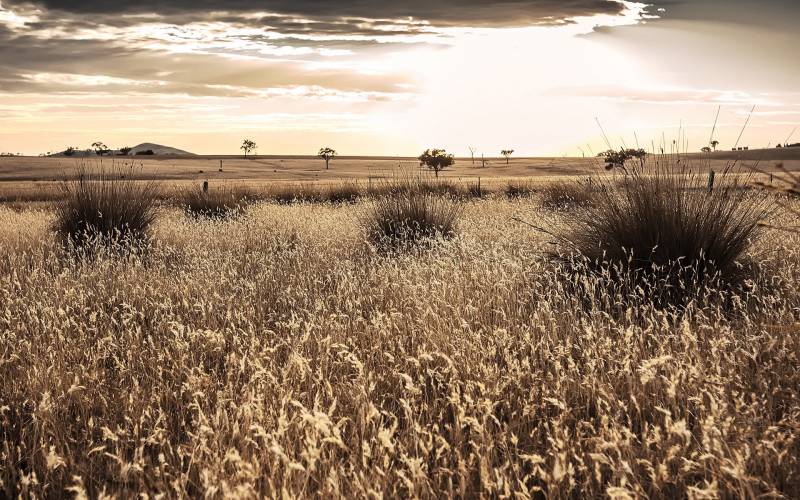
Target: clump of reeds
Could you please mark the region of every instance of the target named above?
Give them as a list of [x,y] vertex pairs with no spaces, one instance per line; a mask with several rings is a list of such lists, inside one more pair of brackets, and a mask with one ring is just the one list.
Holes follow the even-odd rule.
[[158,203],[159,185],[154,181],[136,179],[137,170],[132,167],[100,167],[96,169],[83,166],[78,169],[76,179],[65,181],[61,186],[63,194],[62,200],[56,205],[54,229],[64,242],[77,247],[84,247],[90,244],[113,244],[117,245],[144,242],[149,236],[151,227],[156,217]]
[[748,189],[748,179],[728,170],[718,175],[713,190],[709,190],[707,176],[697,168],[693,170],[683,162],[669,165],[644,165],[598,180],[599,188],[593,194],[591,204],[565,213],[565,222],[559,235],[569,251],[585,258],[590,267],[628,284],[628,290],[643,293],[661,305],[681,305],[692,299],[699,290],[711,284],[716,288],[729,288],[741,285],[753,269],[744,261],[752,244],[764,235],[763,223],[774,210],[774,200],[761,190]]
[[395,193],[377,197],[369,206],[364,222],[369,239],[378,246],[393,248],[406,247],[438,238],[450,238],[455,235],[459,218],[463,211],[461,204],[449,198],[431,193],[410,191]]

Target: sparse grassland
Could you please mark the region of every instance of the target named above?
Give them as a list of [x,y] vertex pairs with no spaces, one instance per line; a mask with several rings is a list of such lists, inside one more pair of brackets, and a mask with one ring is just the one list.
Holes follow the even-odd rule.
[[369,243],[362,221],[370,214],[372,199],[351,204],[259,202],[233,220],[189,218],[178,207],[161,207],[147,252],[73,259],[50,231],[55,215],[49,210],[0,211],[0,496],[60,497],[66,494],[129,497],[142,493],[201,497],[548,497],[794,497],[800,489],[800,291],[800,235],[766,233],[747,250],[767,272],[754,275],[750,287],[723,303],[704,293],[680,310],[659,309],[633,289],[608,287],[604,276],[576,273],[572,266],[551,258],[553,238],[511,220],[517,215],[533,221],[546,216],[552,230],[566,224],[563,213],[546,211],[537,195],[509,200],[502,192],[485,200],[463,200],[457,232],[422,252],[382,253]]

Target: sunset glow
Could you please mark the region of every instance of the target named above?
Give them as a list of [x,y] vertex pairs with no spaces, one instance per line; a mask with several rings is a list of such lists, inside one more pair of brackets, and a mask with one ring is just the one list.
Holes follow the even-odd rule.
[[568,9],[522,6],[494,9],[494,18],[481,19],[482,13],[451,15],[452,9],[431,9],[430,17],[404,17],[392,10],[336,13],[288,8],[278,1],[274,9],[254,8],[192,7],[190,3],[163,11],[130,5],[109,12],[91,2],[72,8],[61,2],[0,2],[0,150],[33,154],[87,145],[98,138],[116,146],[154,140],[199,153],[232,152],[243,135],[257,139],[264,154],[305,154],[323,143],[336,144],[344,154],[410,155],[435,142],[463,155],[470,145],[493,154],[507,146],[524,155],[581,155],[607,147],[596,122],[601,122],[614,146],[638,140],[647,145],[678,136],[694,150],[705,144],[719,106],[718,136],[723,144],[733,142],[753,105],[757,106],[746,137],[749,144],[761,146],[782,141],[800,121],[800,72],[791,52],[799,39],[794,29],[774,20],[799,12],[794,2],[765,1],[760,19],[748,21],[742,2],[684,2],[576,2]]

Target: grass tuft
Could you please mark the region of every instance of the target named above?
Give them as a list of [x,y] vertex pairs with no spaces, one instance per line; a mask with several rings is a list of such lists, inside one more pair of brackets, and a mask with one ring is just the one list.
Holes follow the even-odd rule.
[[463,211],[461,203],[445,197],[423,192],[401,192],[375,198],[370,205],[364,223],[370,240],[375,244],[382,247],[397,248],[411,246],[438,238],[450,238],[455,235],[458,221]]
[[760,190],[748,189],[747,177],[730,172],[717,175],[714,191],[708,193],[706,176],[678,164],[671,166],[646,166],[623,176],[617,175],[601,179],[599,188],[592,197],[592,204],[567,212],[561,237],[596,269],[629,285],[628,290],[646,294],[658,305],[683,306],[701,290],[709,286],[725,289],[740,286],[754,271],[745,261],[750,246],[764,235],[763,223],[775,209],[774,199]]
[[159,187],[156,182],[136,179],[136,170],[132,167],[119,167],[92,169],[85,167],[79,167],[76,180],[67,181],[62,185],[63,199],[56,206],[54,229],[63,241],[76,247],[85,247],[91,244],[124,244],[141,242],[148,239],[157,210]]

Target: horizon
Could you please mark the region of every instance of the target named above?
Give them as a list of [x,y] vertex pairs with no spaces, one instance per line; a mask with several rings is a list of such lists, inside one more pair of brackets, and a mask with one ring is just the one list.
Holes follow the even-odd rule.
[[656,150],[675,141],[683,150],[698,151],[713,138],[729,151],[747,125],[739,145],[757,149],[800,140],[794,133],[800,121],[800,67],[788,64],[800,39],[791,22],[800,12],[797,2],[774,0],[761,3],[669,0],[648,3],[584,0],[565,3],[548,0],[493,3],[459,1],[390,5],[374,2],[335,6],[326,2],[182,2],[66,2],[62,0],[14,1],[0,0],[0,118],[0,151],[33,156],[102,141],[113,149],[149,141],[201,155],[236,155],[244,138],[256,141],[259,155],[311,155],[322,146],[331,146],[344,156],[414,157],[428,147],[442,147],[460,157],[468,157],[470,145],[488,157],[497,157],[501,149],[514,149],[517,157],[593,156],[604,149],[635,146]]

